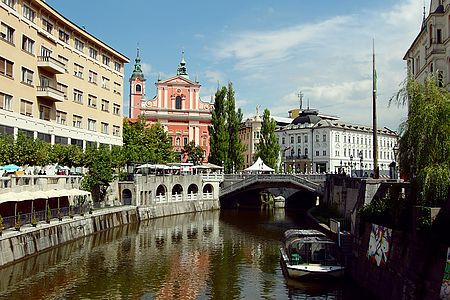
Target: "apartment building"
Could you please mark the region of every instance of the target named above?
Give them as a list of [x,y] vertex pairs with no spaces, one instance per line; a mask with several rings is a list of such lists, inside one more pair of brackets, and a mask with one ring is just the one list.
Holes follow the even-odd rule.
[[16,136],[20,131],[31,137],[38,138],[51,143],[79,145],[84,148],[88,145],[102,144],[111,145],[122,145],[122,125],[124,65],[129,59],[67,19],[42,0],[0,0],[0,134],[10,134]]

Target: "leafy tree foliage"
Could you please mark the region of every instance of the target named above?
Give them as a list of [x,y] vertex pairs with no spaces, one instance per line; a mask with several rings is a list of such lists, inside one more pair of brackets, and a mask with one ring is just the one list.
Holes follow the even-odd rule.
[[175,155],[172,149],[172,143],[171,139],[160,123],[156,123],[150,127],[146,127],[146,121],[141,116],[136,123],[131,123],[127,120],[124,120],[123,127],[123,148],[125,161],[130,162],[142,162],[165,163],[174,161]]
[[109,185],[115,178],[114,173],[112,166],[112,156],[109,147],[103,145],[98,148],[92,147],[87,148],[85,152],[85,156],[86,158],[85,162],[87,167],[89,171],[84,177],[81,183],[83,188],[90,191],[95,202],[106,200],[105,199]]
[[233,87],[231,82],[229,82],[227,92],[226,106],[227,114],[227,124],[229,137],[228,148],[228,153],[227,162],[225,165],[225,172],[230,173],[237,170],[241,170],[244,165],[244,157],[243,155],[244,147],[239,137],[239,127],[242,121],[242,112],[240,109],[236,112],[235,104],[235,100]]
[[402,105],[407,104],[409,109],[407,120],[401,126],[401,136],[399,146],[399,154],[400,166],[402,173],[413,181],[417,180],[417,184],[420,200],[426,205],[440,205],[447,199],[450,186],[450,94],[437,86],[434,77],[428,77],[424,84],[420,84],[412,79],[408,79],[405,85],[392,100]]
[[275,133],[276,123],[274,119],[270,117],[270,111],[267,109],[264,110],[262,125],[261,130],[261,135],[259,143],[258,143],[255,155],[255,159],[259,157],[270,167],[277,170],[277,163],[280,150],[280,146],[276,137]]
[[210,152],[208,162],[215,164],[222,166],[228,161],[228,149],[229,135],[227,131],[226,120],[226,102],[227,88],[225,87],[220,88],[222,89],[218,89],[215,95],[214,109],[212,113],[212,118],[211,123],[213,123],[209,126],[210,142]]
[[200,165],[203,159],[204,151],[200,146],[195,146],[195,141],[191,141],[189,144],[185,145],[184,149],[183,150],[183,154],[187,155],[188,159],[188,161],[192,162],[195,165]]

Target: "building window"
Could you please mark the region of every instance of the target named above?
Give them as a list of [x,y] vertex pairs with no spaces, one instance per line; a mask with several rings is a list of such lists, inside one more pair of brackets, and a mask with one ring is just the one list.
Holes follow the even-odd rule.
[[38,132],[37,134],[37,138],[47,143],[51,143],[51,135],[49,134]]
[[110,80],[107,78],[102,76],[102,88],[109,90],[110,88]]
[[137,84],[135,87],[135,91],[138,93],[140,93],[142,89],[140,84]]
[[50,121],[50,116],[51,108],[48,107],[43,105],[39,105],[39,117],[40,119]]
[[114,62],[114,67],[115,71],[121,72],[122,68],[122,65],[118,62]]
[[24,67],[22,67],[22,75],[21,80],[22,78],[22,83],[24,83],[28,85],[32,85],[33,83],[33,76],[34,72]]
[[20,103],[20,114],[27,116],[32,116],[32,107],[33,103],[29,101],[25,100],[22,99]]
[[14,9],[15,9],[16,0],[3,0],[1,1],[10,7]]
[[82,117],[77,115],[73,115],[73,127],[80,128],[82,128]]
[[437,43],[440,44],[442,43],[442,31],[441,29],[437,29],[437,33],[436,37],[437,39]]
[[315,155],[317,156],[321,155],[320,154],[318,150],[316,150]]
[[68,138],[66,137],[57,136],[55,135],[54,139],[54,143],[57,144],[62,144],[67,145],[68,143]]
[[347,153],[347,149],[345,147],[344,149],[344,157],[346,157]]
[[83,147],[83,140],[77,139],[72,138],[71,141],[71,145],[73,145],[77,146],[81,148]]
[[79,90],[75,89],[74,88],[73,97],[73,101],[81,104],[83,103],[83,92]]
[[35,22],[36,12],[33,10],[28,6],[24,4],[23,7],[23,16],[27,19],[34,23]]
[[297,156],[300,157],[301,155],[301,148],[298,148],[297,152]]
[[316,137],[315,141],[318,142],[319,142],[319,135],[316,135]]
[[114,124],[113,129],[113,136],[115,136],[119,137],[120,135],[120,128],[119,126],[115,126]]
[[2,22],[1,24],[1,28],[0,37],[4,40],[12,44],[14,44],[14,34],[15,30],[11,27]]
[[294,138],[295,140],[294,136],[291,136],[290,139],[290,143],[293,144],[294,144]]
[[60,111],[57,110],[56,113],[56,122],[59,124],[66,125],[67,121],[67,113]]
[[305,152],[304,150],[305,156],[308,156],[308,148],[305,148]]
[[108,56],[104,55],[102,57],[102,62],[104,65],[109,66],[110,62],[110,58]]
[[335,136],[335,142],[339,142],[340,137],[337,133]]
[[79,77],[77,78],[83,79],[83,75],[84,67],[75,63],[74,64],[74,76]]
[[65,66],[66,70],[67,73],[68,59],[60,55],[58,55],[58,60]]
[[65,100],[66,99],[68,99],[67,92],[68,90],[68,86],[62,83],[57,83],[57,89],[62,92],[63,92]]
[[97,98],[96,96],[89,94],[88,97],[88,106],[94,108],[96,108]]
[[116,115],[120,115],[120,105],[115,103],[113,105],[113,114]]
[[180,96],[177,96],[175,102],[175,109],[181,109],[182,107],[182,100]]
[[308,137],[306,134],[304,137],[304,142],[307,143],[308,143]]
[[301,143],[301,137],[299,134],[297,137],[297,143]]
[[5,94],[1,92],[0,93],[0,108],[4,110],[12,111],[12,99],[13,97],[11,95]]
[[47,32],[51,34],[52,34],[53,28],[53,24],[48,20],[44,18],[42,20],[42,28]]
[[84,50],[84,44],[81,40],[77,39],[75,39],[75,43],[74,45],[76,50],[80,51],[81,52],[85,51]]
[[97,73],[91,70],[89,70],[89,74],[88,81],[91,83],[97,84]]
[[93,48],[89,48],[89,56],[94,59],[97,60],[98,52],[97,50]]
[[101,110],[105,112],[109,112],[109,101],[104,99],[102,99],[101,108]]
[[96,120],[90,119],[88,119],[88,130],[93,131],[97,130],[96,129]]
[[7,77],[12,78],[13,78],[13,65],[14,63],[2,57],[0,57],[0,74]]
[[285,137],[282,137],[282,143],[284,146],[285,142]]
[[326,154],[326,150],[323,150],[323,156],[324,156],[328,155]]
[[44,57],[50,57],[52,52],[51,50],[43,46],[41,46],[41,48],[40,55]]
[[122,90],[121,85],[120,83],[114,82],[114,90],[113,92],[119,95],[121,95]]
[[31,39],[24,35],[23,34],[22,43],[22,50],[23,50],[31,54],[33,54],[34,50],[34,44],[35,42]]
[[63,30],[61,29],[59,29],[59,40],[63,41],[64,43],[68,44],[69,40],[69,34]]
[[443,79],[444,75],[442,70],[438,70],[437,73],[437,82],[439,87],[444,87],[444,84]]
[[326,142],[327,138],[326,140],[326,135],[324,134],[322,138],[322,141],[325,142]]
[[109,124],[107,123],[102,122],[101,125],[101,132],[104,134],[109,134]]

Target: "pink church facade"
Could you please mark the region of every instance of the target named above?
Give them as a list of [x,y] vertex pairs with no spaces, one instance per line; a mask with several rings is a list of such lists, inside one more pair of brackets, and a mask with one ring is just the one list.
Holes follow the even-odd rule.
[[177,75],[164,80],[159,79],[156,83],[156,95],[151,99],[146,98],[146,92],[145,79],[141,67],[139,53],[138,53],[134,70],[130,79],[130,118],[136,118],[140,115],[144,116],[148,124],[153,124],[159,121],[172,139],[172,144],[176,152],[181,152],[185,145],[193,141],[205,151],[205,160],[209,155],[210,149],[208,128],[211,123],[211,116],[213,105],[200,99],[200,90],[201,86],[198,81],[192,81],[187,74],[186,64],[183,52],[182,59],[177,70]]

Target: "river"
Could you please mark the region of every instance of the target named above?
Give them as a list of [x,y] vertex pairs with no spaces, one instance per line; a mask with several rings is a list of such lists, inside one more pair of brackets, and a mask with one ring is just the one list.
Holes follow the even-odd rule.
[[367,299],[364,293],[346,281],[337,282],[303,283],[295,281],[287,281],[283,275],[279,261],[279,249],[282,233],[288,228],[307,227],[303,214],[296,212],[286,213],[282,208],[272,213],[248,210],[229,210],[172,216],[116,228],[74,241],[0,269],[0,299],[205,299]]

